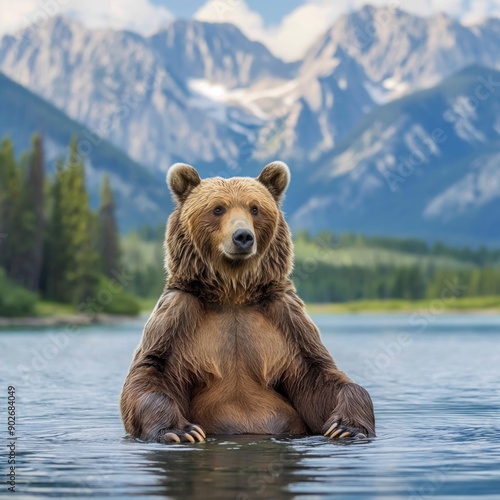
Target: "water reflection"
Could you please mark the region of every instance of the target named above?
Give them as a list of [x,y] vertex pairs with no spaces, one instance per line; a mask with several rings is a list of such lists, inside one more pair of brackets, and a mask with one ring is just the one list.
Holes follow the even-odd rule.
[[[231,498],[241,500],[256,498],[281,498],[296,495],[290,486],[299,483],[309,483],[309,490],[313,491],[322,468],[311,469],[304,461],[308,457],[313,458],[315,448],[318,452],[327,445],[328,450],[324,458],[334,458],[336,448],[359,446],[360,442],[349,441],[339,444],[333,444],[321,437],[310,437],[297,439],[281,438],[272,438],[268,436],[232,436],[228,438],[210,438],[206,443],[199,445],[171,445],[143,454],[149,472],[155,475],[160,492],[167,497],[211,498],[214,494],[218,498]],[[347,475],[354,466],[340,459],[337,463],[328,462],[328,475]]]

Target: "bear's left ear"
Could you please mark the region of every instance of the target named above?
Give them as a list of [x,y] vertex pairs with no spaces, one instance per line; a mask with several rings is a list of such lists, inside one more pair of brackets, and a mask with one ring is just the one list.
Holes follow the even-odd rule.
[[187,164],[177,163],[170,167],[167,173],[167,183],[172,193],[179,203],[183,203],[194,188],[201,183],[201,179],[195,168]]
[[283,195],[287,188],[290,181],[290,171],[288,167],[284,162],[279,161],[275,161],[268,164],[262,171],[258,177],[257,180],[263,184],[270,192],[277,201],[281,200]]

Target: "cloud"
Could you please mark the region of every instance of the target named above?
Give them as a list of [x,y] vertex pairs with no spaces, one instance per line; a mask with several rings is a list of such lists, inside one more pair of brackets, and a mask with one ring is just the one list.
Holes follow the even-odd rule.
[[171,12],[164,7],[158,5],[154,5],[148,0],[84,0],[68,9],[68,13],[81,21],[86,25],[93,28],[110,27],[116,29],[127,29],[144,34],[150,34],[157,30],[159,26],[171,21],[174,17]]
[[38,2],[33,0],[19,0],[15,2],[11,2],[10,0],[0,0],[0,34],[12,32],[21,27],[24,27],[30,23],[30,16],[36,12]]
[[416,2],[409,0],[401,0],[401,9],[421,15],[427,15],[439,12],[443,12],[466,23],[479,21],[489,17],[500,17],[500,0],[431,0],[427,0],[420,2]]
[[198,20],[217,23],[231,23],[243,28],[249,32],[259,33],[264,31],[264,24],[262,16],[249,8],[245,1],[241,0],[208,0],[201,8],[196,11],[193,17]]
[[195,19],[211,22],[227,22],[237,25],[248,38],[262,42],[276,55],[287,61],[299,59],[316,40],[342,15],[350,11],[360,8],[368,3],[372,5],[397,7],[417,15],[426,16],[440,12],[444,12],[465,22],[473,22],[489,16],[500,16],[500,0],[430,0],[348,0],[308,0],[285,16],[278,25],[266,27],[262,16],[250,8],[244,0],[208,0],[195,14]]
[[472,23],[485,18],[490,17],[500,17],[500,1],[482,0],[475,0],[474,5],[474,9],[465,9],[461,12],[458,8],[456,16],[466,23]]
[[[245,0],[208,0],[194,15],[195,19],[211,22],[227,22],[237,25],[248,38],[262,42],[276,55],[287,61],[296,60],[302,57],[308,48],[343,14],[366,4],[368,0],[309,0],[286,15],[278,25],[266,27],[262,15],[250,9]],[[391,2],[387,0],[374,0],[370,3],[377,5],[385,5]]]
[[291,13],[284,17],[280,25],[269,30],[267,40],[264,40],[275,54],[288,61],[296,60],[303,56],[305,52],[333,23],[342,12],[339,12],[337,3],[332,1],[330,5],[313,2],[309,2],[293,10]]
[[325,19],[323,6],[310,2],[294,10],[284,18],[280,24],[276,26],[266,27],[262,15],[250,9],[246,2],[242,0],[209,0],[193,15],[196,20],[218,23],[226,22],[236,25],[248,38],[262,42],[276,55],[286,60],[296,60],[303,54],[304,48],[309,46],[317,37],[329,27],[331,19]]
[[[276,55],[287,61],[297,60],[303,56],[305,52],[342,14],[361,7],[366,4],[368,0],[310,0],[306,1],[283,18],[279,25],[266,27],[260,14],[250,9],[244,0],[208,0],[195,14],[195,19],[211,22],[228,22],[237,25],[245,35],[251,39],[261,41]],[[388,0],[373,0],[369,3],[376,5],[391,5],[395,3]]]
[[173,16],[166,8],[151,4],[149,0],[45,0],[41,1],[31,0],[0,0],[0,33],[11,33],[24,28],[33,23],[38,24],[50,17],[62,14],[68,15],[78,20],[88,27],[99,28],[127,29],[148,35],[156,30],[160,26],[172,20]]

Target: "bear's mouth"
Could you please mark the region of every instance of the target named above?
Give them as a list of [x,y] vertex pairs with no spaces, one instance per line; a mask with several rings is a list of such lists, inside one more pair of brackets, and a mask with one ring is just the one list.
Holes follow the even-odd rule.
[[256,254],[256,247],[254,244],[251,248],[247,249],[248,250],[236,248],[232,246],[229,248],[221,244],[220,250],[224,258],[232,262],[239,262],[244,261],[250,258]]
[[254,255],[254,251],[248,251],[228,252],[224,251],[224,256],[232,260],[244,260]]

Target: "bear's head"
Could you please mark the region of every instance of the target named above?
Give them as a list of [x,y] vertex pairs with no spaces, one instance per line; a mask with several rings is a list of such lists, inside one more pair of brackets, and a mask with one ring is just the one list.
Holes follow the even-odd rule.
[[290,179],[289,168],[282,162],[273,162],[266,166],[256,179],[239,177],[225,179],[220,177],[201,179],[198,173],[191,165],[175,164],[168,171],[167,182],[177,206],[169,220],[165,242],[167,270],[169,275],[169,285],[189,289],[195,287],[208,294],[217,289],[223,294],[235,294],[287,278],[292,269],[292,245],[290,232],[284,218],[280,205]]

